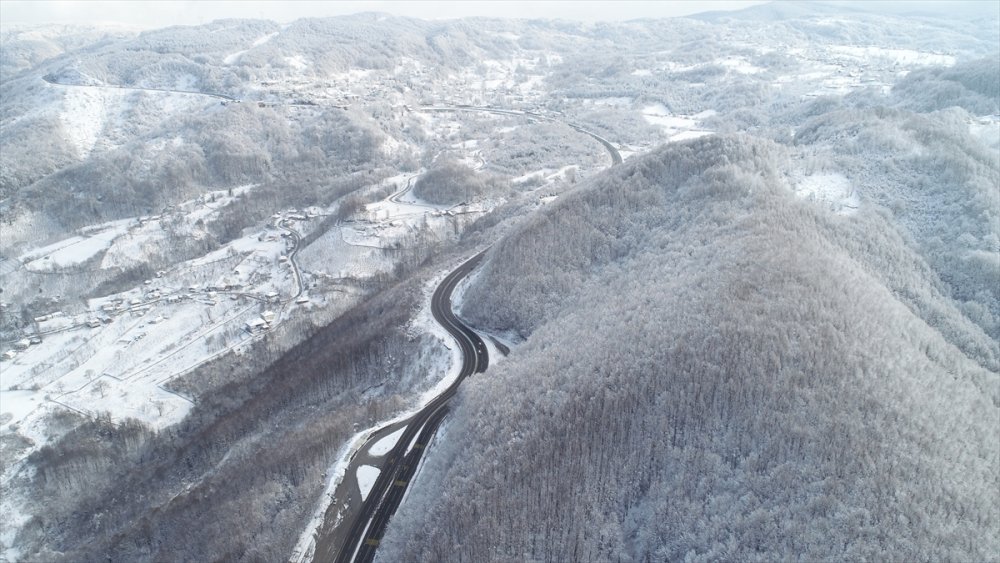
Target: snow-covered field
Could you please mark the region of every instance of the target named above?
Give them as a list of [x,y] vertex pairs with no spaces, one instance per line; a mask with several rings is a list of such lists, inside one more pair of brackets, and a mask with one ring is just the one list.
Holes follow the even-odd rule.
[[382,456],[389,452],[394,447],[405,430],[405,426],[379,440],[369,448],[368,453],[373,456]]
[[250,48],[232,53],[224,57],[223,63],[227,65],[232,65],[237,63],[242,55],[252,49],[268,42],[278,35],[279,31],[274,33],[266,34],[253,41]]
[[[293,219],[299,213],[279,212],[272,219],[275,223],[253,231],[208,254],[181,263],[127,291],[89,301],[86,312],[39,317],[38,328],[42,341],[20,352],[0,369],[0,433],[18,433],[35,444],[18,455],[19,460],[47,442],[44,418],[55,409],[65,408],[91,415],[108,411],[114,420],[134,417],[157,429],[179,422],[192,406],[190,400],[167,389],[164,384],[212,358],[260,336],[293,314],[307,314],[309,306],[325,307],[340,294],[315,295],[309,304],[293,301],[298,281],[292,269],[290,227],[303,234],[313,227],[313,222]],[[306,277],[322,279],[337,275],[364,280],[393,268],[393,260],[382,250],[404,242],[418,229],[447,232],[456,218],[410,198],[398,197],[371,205],[362,233],[345,236],[343,231],[359,229],[355,226],[333,227],[294,258]],[[31,264],[39,260],[64,266],[104,254],[101,267],[113,267],[142,256],[145,248],[165,241],[161,218],[137,218],[91,227],[74,237],[21,254]],[[235,197],[251,194],[252,185],[212,193],[177,207],[185,220],[172,222],[173,228],[190,228],[199,219],[208,221]],[[420,386],[434,388],[417,399],[417,405],[438,394],[442,380],[445,388],[455,378],[451,368],[460,364],[456,345],[447,345],[449,355],[432,355],[438,367],[422,375],[435,380]],[[433,325],[449,343],[450,338],[428,314],[417,319],[411,329],[426,332]],[[373,454],[392,447],[391,436],[372,448]],[[9,475],[15,474],[18,460],[5,459]],[[412,174],[388,179],[404,186]],[[426,308],[438,280],[428,287]],[[400,420],[412,415],[415,409],[396,418]]]
[[664,137],[673,142],[686,140],[712,134],[711,131],[699,128],[701,121],[715,114],[714,110],[707,110],[698,114],[690,116],[676,115],[671,112],[663,105],[658,103],[642,107],[642,116],[650,124],[660,127]]
[[122,109],[128,92],[121,90],[75,87],[64,90],[65,100],[63,110],[60,116],[64,126],[65,133],[78,152],[80,157],[84,158],[93,150],[99,139],[108,116],[109,111]]
[[[271,227],[241,238],[208,255],[182,262],[131,289],[88,301],[85,309],[72,312],[37,311],[33,341],[12,352],[0,370],[0,433],[16,433],[26,437],[29,428],[43,428],[46,415],[61,407],[89,415],[108,412],[114,421],[134,417],[157,429],[179,422],[191,408],[191,400],[168,390],[164,384],[210,359],[262,335],[308,305],[291,302],[299,280],[288,263],[280,258],[291,250],[281,228]],[[160,219],[136,218],[83,228],[77,236],[21,254],[27,268],[53,271],[88,260],[104,252],[102,268],[125,264],[124,256],[141,259],[144,246],[167,240]],[[199,218],[210,220],[231,198],[247,194],[253,186],[234,188],[230,197],[224,190],[178,206],[185,220],[172,222],[172,228],[190,227]],[[48,436],[38,431],[33,446],[20,457],[45,444]]]
[[855,213],[860,205],[859,195],[847,178],[840,174],[834,173],[814,174],[806,176],[797,182],[793,187],[795,195],[806,200],[815,202],[823,208],[839,215],[850,215]]
[[25,263],[27,269],[33,271],[53,271],[81,264],[103,251],[108,249],[114,240],[128,231],[129,220],[125,220],[103,225],[87,233],[72,237],[44,247],[35,249],[26,253],[19,257],[20,261]]
[[362,500],[366,499],[381,471],[376,467],[365,465],[361,465],[356,472],[356,476]]
[[969,123],[970,134],[988,148],[995,150],[1000,150],[1000,116],[985,116],[974,120]]
[[[168,389],[166,383],[219,355],[238,348],[294,315],[307,314],[311,307],[327,307],[340,293],[314,294],[308,304],[294,298],[302,278],[322,282],[336,277],[364,280],[391,270],[395,261],[385,250],[412,243],[422,230],[444,237],[460,219],[402,193],[369,206],[356,223],[333,228],[304,249],[296,249],[290,228],[306,234],[318,222],[302,219],[302,213],[277,212],[271,222],[207,254],[180,263],[126,291],[90,300],[85,311],[64,313],[41,311],[36,330],[42,341],[20,351],[0,369],[0,432],[18,434],[33,441],[33,446],[18,454],[19,460],[47,442],[44,418],[56,409],[70,409],[90,416],[107,411],[115,421],[133,417],[157,429],[179,422],[193,406],[190,400]],[[20,257],[27,268],[55,272],[97,258],[101,268],[132,266],[168,240],[166,217],[153,216],[129,219],[87,228],[67,239],[26,251]],[[235,197],[252,197],[252,185],[213,192],[175,207],[169,229],[199,237],[198,221],[211,222]],[[419,387],[432,388],[416,400],[426,402],[455,378],[443,376],[459,363],[455,345],[437,360],[441,367],[423,375],[435,380]],[[386,181],[405,187],[413,175],[402,175]],[[391,448],[392,441],[382,440],[372,451]],[[12,475],[19,461],[5,459]],[[429,316],[415,322],[437,326]]]
[[873,46],[832,46],[830,50],[837,54],[845,55],[859,61],[869,61],[873,59],[879,59],[894,65],[917,66],[951,66],[955,64],[956,60],[954,56],[946,54],[923,52],[910,49],[896,49]]

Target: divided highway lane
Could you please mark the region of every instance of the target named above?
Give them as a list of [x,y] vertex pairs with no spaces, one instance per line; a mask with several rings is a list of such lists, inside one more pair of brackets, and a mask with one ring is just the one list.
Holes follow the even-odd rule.
[[[334,560],[340,563],[372,561],[390,519],[399,505],[418,466],[424,449],[448,411],[447,403],[455,393],[464,378],[473,373],[485,371],[489,363],[485,345],[478,335],[456,317],[451,308],[451,295],[457,284],[483,259],[484,251],[472,258],[448,276],[438,287],[432,299],[432,311],[435,318],[459,343],[463,358],[462,370],[452,385],[407,422],[406,429],[394,448],[385,458],[380,474],[353,522],[345,540],[338,546],[333,535],[322,536],[317,541],[313,557],[314,563],[321,563]],[[540,119],[564,124],[599,141],[609,153],[612,166],[623,164],[623,160],[617,148],[604,138],[578,125],[533,112],[466,106],[421,107],[413,111],[460,111],[483,112]],[[396,193],[390,199],[397,198],[410,188],[409,183],[406,188]]]
[[378,477],[350,528],[343,545],[333,547],[326,537],[318,540],[313,560],[318,563],[333,560],[344,563],[372,561],[388,522],[401,502],[410,481],[414,475],[425,447],[436,431],[448,408],[447,403],[456,393],[463,380],[471,374],[485,371],[488,366],[488,356],[485,344],[477,334],[457,318],[451,307],[452,293],[459,282],[477,266],[485,254],[485,250],[467,261],[445,278],[437,288],[432,298],[432,312],[434,317],[458,342],[463,357],[461,370],[453,383],[412,418],[391,452],[386,456]]

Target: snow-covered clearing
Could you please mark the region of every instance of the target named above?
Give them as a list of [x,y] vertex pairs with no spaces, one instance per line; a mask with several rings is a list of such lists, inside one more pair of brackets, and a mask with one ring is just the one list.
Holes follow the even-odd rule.
[[[19,421],[25,418],[33,411],[44,403],[44,398],[40,391],[28,390],[14,390],[0,389],[0,420],[4,420],[5,423],[10,420],[14,420]],[[10,419],[5,415],[11,415]]]
[[701,130],[690,130],[688,131],[683,131],[674,135],[670,136],[669,141],[672,142],[676,142],[688,140],[714,134],[713,132]]
[[969,124],[970,134],[988,148],[995,150],[1000,149],[1000,116],[987,116],[972,120]]
[[238,62],[240,57],[245,53],[252,49],[268,42],[279,34],[279,32],[276,32],[264,35],[253,42],[250,48],[244,50],[238,51],[226,56],[223,60],[223,63],[227,65],[231,65]]
[[[88,302],[85,311],[68,314],[39,311],[37,326],[39,341],[5,362],[0,375],[0,386],[4,391],[1,411],[11,415],[9,420],[17,425],[37,413],[41,398],[87,414],[109,411],[113,419],[136,418],[158,429],[179,421],[192,406],[189,400],[164,389],[165,382],[243,343],[281,322],[297,306],[287,302],[297,289],[297,279],[287,261],[278,259],[290,251],[290,240],[281,236],[281,228],[241,237],[208,256],[182,262],[131,289]],[[81,230],[81,235],[27,253],[22,257],[64,265],[74,260],[80,262],[107,248],[115,240],[136,238],[142,235],[157,241],[160,221],[129,219]],[[181,219],[211,215],[224,200],[249,191],[249,186],[234,189],[232,197],[221,191],[199,202],[179,206],[190,212]],[[135,238],[125,232],[136,228]]]
[[[21,561],[20,553],[12,545],[17,534],[30,518],[30,513],[23,508],[34,500],[26,498],[15,488],[10,486],[13,478],[22,474],[24,460],[29,454],[46,445],[52,436],[52,431],[44,421],[44,416],[37,415],[20,424],[9,424],[4,415],[0,414],[0,437],[3,441],[3,447],[0,451],[4,455],[0,467],[0,512],[3,516],[0,520],[0,561]],[[50,411],[54,408],[50,402],[39,406],[39,410]]]
[[864,61],[869,61],[873,59],[877,59],[897,65],[936,66],[953,66],[957,59],[951,55],[924,52],[908,49],[895,49],[872,46],[830,46],[831,51]]
[[357,470],[356,476],[361,496],[363,501],[366,499],[377,479],[380,474],[380,470],[379,468],[367,465],[362,465]]
[[244,54],[250,50],[248,49],[237,51],[228,55],[223,58],[223,64],[228,65],[232,65],[236,63],[240,58]]
[[24,253],[19,260],[25,263],[25,267],[32,271],[52,271],[78,265],[95,256],[100,252],[109,248],[114,239],[127,232],[129,220],[108,224],[95,231],[85,235],[71,237],[47,246]]
[[107,121],[111,111],[120,112],[125,106],[124,102],[129,92],[123,89],[80,87],[65,87],[62,109],[59,115],[63,126],[63,133],[77,151],[79,158],[86,158],[96,146]]
[[693,119],[675,115],[671,112],[662,104],[653,104],[645,106],[642,110],[642,115],[647,122],[654,125],[658,125],[662,128],[676,130],[687,129],[695,126],[697,121]]
[[626,108],[631,107],[633,99],[629,97],[606,97],[604,98],[596,98],[592,101],[593,105],[604,106],[608,106],[620,108]]
[[370,447],[368,451],[371,456],[382,456],[388,453],[396,444],[406,428],[404,427],[384,437]]
[[304,56],[300,54],[297,55],[284,57],[283,59],[287,65],[297,70],[303,70],[307,69],[310,65]]
[[680,141],[712,134],[712,132],[697,128],[701,121],[716,114],[713,110],[707,110],[692,116],[686,116],[676,115],[671,112],[662,104],[653,104],[643,107],[642,112],[643,118],[649,123],[660,127],[664,136],[671,141]]
[[545,78],[545,75],[531,75],[528,79],[521,83],[517,86],[522,95],[526,95],[539,90],[543,83]]
[[344,72],[338,73],[331,73],[327,76],[329,80],[343,82],[350,84],[364,81],[373,71],[369,69],[352,68]]
[[739,58],[728,58],[717,61],[718,64],[734,72],[741,74],[756,74],[764,71],[765,69],[754,65],[750,63],[747,60]]
[[[206,234],[196,223],[201,220],[207,223],[217,218],[223,208],[233,202],[236,197],[246,196],[256,185],[242,185],[230,189],[208,192],[197,198],[178,204],[175,211],[167,216],[139,217],[127,220],[128,229],[124,236],[116,237],[109,246],[101,262],[101,269],[133,267],[143,262],[144,258],[162,252],[161,246],[169,243],[169,231],[177,235],[200,238]],[[231,244],[237,246],[241,244],[238,239]]]
[[840,174],[833,173],[807,175],[792,186],[796,196],[811,201],[815,201],[824,208],[839,215],[850,215],[856,212],[860,204],[860,197],[847,178]]

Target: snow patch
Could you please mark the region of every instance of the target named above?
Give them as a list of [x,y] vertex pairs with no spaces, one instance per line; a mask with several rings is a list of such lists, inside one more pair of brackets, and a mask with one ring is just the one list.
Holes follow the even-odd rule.
[[618,108],[626,108],[631,106],[632,102],[632,98],[628,97],[606,97],[604,98],[597,98],[592,101],[593,105],[617,107]]
[[76,236],[68,238],[42,248],[32,250],[24,254],[20,258],[28,270],[37,272],[52,271],[80,264],[109,248],[113,241],[127,231],[127,221],[118,221],[88,236]]
[[823,207],[838,215],[850,215],[855,213],[860,205],[859,195],[847,178],[840,174],[834,173],[808,175],[801,179],[793,188],[794,194],[803,199],[817,202]]
[[764,71],[764,69],[751,64],[745,60],[737,58],[730,58],[717,61],[718,64],[734,72],[747,75],[752,74],[756,74]]
[[13,421],[20,421],[24,419],[36,409],[44,403],[44,393],[40,391],[30,390],[6,390],[0,389],[0,419],[7,419],[2,415],[11,415]]
[[672,114],[664,105],[658,103],[645,106],[642,110],[643,118],[649,123],[660,127],[664,135],[671,141],[682,141],[712,134],[710,131],[695,129],[700,121],[715,114],[714,110],[707,110],[692,116],[684,116]]
[[972,120],[969,124],[969,131],[972,136],[988,148],[995,150],[1000,149],[1000,116],[987,116]]
[[713,132],[701,130],[689,130],[687,131],[683,131],[674,135],[670,136],[669,141],[672,142],[679,142],[715,134]]
[[308,68],[309,64],[303,55],[299,54],[300,55],[289,56],[283,58],[287,65],[297,70],[303,70]]
[[830,46],[831,51],[864,60],[881,59],[895,64],[906,65],[931,66],[953,66],[957,59],[951,55],[923,52],[907,49],[893,49],[871,46]]
[[366,500],[380,473],[380,469],[379,468],[367,465],[363,465],[358,468],[356,475],[361,496],[363,501]]
[[224,57],[223,62],[226,65],[232,65],[238,61],[242,55],[246,53],[249,49],[235,52]]
[[63,109],[59,115],[66,138],[77,151],[80,158],[86,158],[94,149],[107,122],[109,106],[121,105],[126,92],[118,89],[78,87],[64,87]]
[[382,438],[369,448],[369,454],[373,456],[382,456],[388,453],[396,444],[406,428],[405,426]]

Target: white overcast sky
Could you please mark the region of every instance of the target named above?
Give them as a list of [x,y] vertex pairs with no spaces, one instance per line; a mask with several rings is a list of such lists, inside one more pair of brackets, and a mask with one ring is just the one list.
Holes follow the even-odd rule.
[[646,17],[674,17],[709,11],[738,9],[765,2],[762,0],[719,0],[641,1],[589,0],[536,2],[515,0],[437,1],[316,1],[233,0],[225,1],[160,0],[131,1],[117,0],[65,0],[59,1],[25,0],[0,0],[0,23],[9,24],[118,22],[146,28],[200,24],[223,18],[257,18],[285,22],[304,17],[322,17],[374,11],[426,19],[446,19],[472,16],[579,20],[586,21],[618,21]]

